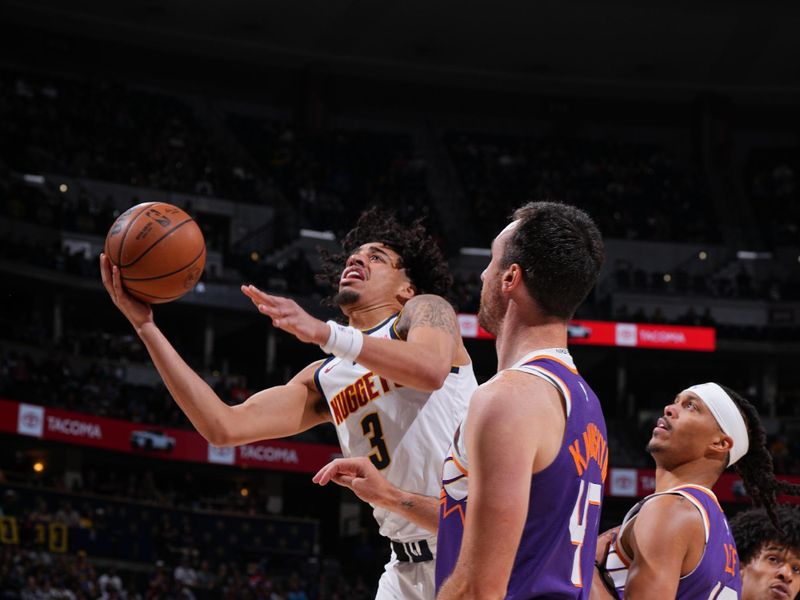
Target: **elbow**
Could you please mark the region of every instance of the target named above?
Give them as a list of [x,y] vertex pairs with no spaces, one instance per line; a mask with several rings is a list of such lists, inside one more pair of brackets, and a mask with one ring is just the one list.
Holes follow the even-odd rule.
[[211,423],[213,424],[204,431],[200,432],[209,444],[218,448],[229,447],[238,445],[238,442],[231,427],[227,426],[224,422]]
[[444,385],[451,368],[449,364],[444,366],[438,365],[432,365],[421,374],[422,376],[421,386],[422,391],[427,391],[432,392],[441,389]]
[[219,448],[230,447],[236,445],[230,434],[224,431],[219,431],[215,430],[202,435],[210,445]]

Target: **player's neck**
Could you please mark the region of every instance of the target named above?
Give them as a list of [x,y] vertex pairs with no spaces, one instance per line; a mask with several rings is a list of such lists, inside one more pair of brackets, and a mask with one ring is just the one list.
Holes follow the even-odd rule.
[[497,335],[496,346],[498,362],[498,370],[509,368],[527,354],[539,349],[552,348],[567,348],[567,333],[566,324],[562,321],[551,320],[543,321],[535,317],[522,318],[513,310],[509,310],[504,318]]
[[657,465],[656,470],[656,481],[655,492],[662,492],[677,487],[685,485],[698,485],[711,489],[718,479],[718,471],[712,469],[706,464],[699,464],[696,462],[691,462],[667,468]]
[[341,308],[348,319],[350,326],[361,330],[371,329],[380,324],[395,314],[397,314],[402,308],[399,304],[394,302],[390,303],[384,303],[368,306],[359,306],[351,308]]

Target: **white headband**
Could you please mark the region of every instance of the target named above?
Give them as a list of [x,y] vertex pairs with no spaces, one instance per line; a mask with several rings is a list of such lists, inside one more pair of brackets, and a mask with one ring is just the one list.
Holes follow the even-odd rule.
[[738,407],[726,392],[718,384],[710,382],[689,387],[686,391],[692,392],[698,396],[709,409],[723,432],[732,438],[733,446],[729,453],[729,467],[735,463],[746,454],[749,448],[749,438],[745,421]]

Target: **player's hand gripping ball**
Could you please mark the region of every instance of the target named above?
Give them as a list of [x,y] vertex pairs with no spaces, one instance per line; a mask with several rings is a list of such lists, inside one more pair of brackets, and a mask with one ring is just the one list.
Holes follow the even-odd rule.
[[183,210],[170,204],[158,202],[149,202],[134,206],[119,216],[110,229],[105,240],[104,252],[113,265],[118,267],[122,283],[127,292],[143,302],[151,303],[166,303],[181,297],[193,288],[202,274],[205,264],[206,252],[203,234],[195,221]]

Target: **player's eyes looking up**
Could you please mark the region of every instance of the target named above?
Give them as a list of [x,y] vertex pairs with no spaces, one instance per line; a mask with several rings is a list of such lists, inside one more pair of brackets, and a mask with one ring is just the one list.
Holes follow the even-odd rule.
[[699,411],[699,406],[695,398],[691,397],[683,397],[677,396],[673,402],[673,405],[679,405],[680,407],[692,410]]
[[350,252],[347,264],[359,257],[366,262],[373,263],[377,262],[390,265],[393,269],[403,269],[402,259],[400,257],[394,258],[379,247],[372,246],[370,247],[360,247],[355,249]]

